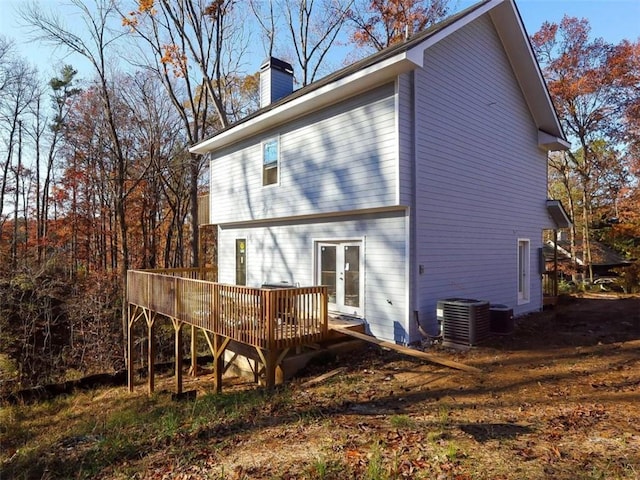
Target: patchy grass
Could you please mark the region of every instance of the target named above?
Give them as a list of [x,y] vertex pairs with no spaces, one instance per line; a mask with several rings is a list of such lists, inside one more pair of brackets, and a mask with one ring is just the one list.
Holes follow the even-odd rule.
[[415,420],[408,416],[409,415],[395,415],[391,416],[390,421],[391,426],[398,429],[402,429],[415,428],[416,424]]
[[[576,299],[555,309],[520,320],[515,335],[497,338],[481,347],[462,352],[435,347],[438,354],[481,368],[486,373],[475,375],[426,364],[390,352],[373,349],[343,360],[349,370],[328,382],[303,389],[304,378],[269,393],[237,380],[226,380],[223,394],[214,395],[209,377],[187,378],[185,388],[199,390],[195,401],[173,402],[168,391],[147,396],[140,385],[132,395],[125,388],[93,390],[33,405],[3,406],[0,412],[0,479],[159,479],[163,478],[244,479],[458,479],[639,479],[640,471],[640,298],[601,297]],[[157,378],[158,389],[170,388],[172,378]],[[321,374],[323,366],[307,375]]]

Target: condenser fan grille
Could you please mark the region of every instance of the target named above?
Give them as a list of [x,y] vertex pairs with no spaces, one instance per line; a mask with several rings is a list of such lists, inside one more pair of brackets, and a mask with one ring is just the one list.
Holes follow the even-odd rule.
[[473,346],[483,341],[489,336],[490,330],[490,306],[489,302],[470,299],[446,299],[438,302],[438,317],[442,324],[443,341],[463,345]]

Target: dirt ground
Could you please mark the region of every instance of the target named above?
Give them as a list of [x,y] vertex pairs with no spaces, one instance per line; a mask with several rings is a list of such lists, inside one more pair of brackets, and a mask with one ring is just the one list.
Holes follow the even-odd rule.
[[[516,330],[511,336],[494,337],[484,345],[463,351],[434,346],[429,351],[482,369],[482,374],[464,373],[375,348],[337,358],[332,363],[312,366],[304,376],[289,383],[277,399],[255,411],[255,417],[227,423],[222,435],[217,432],[190,462],[179,469],[187,479],[205,470],[215,478],[262,479],[343,478],[516,479],[640,479],[640,296],[592,295],[580,297],[568,297],[552,309],[518,319]],[[312,387],[302,385],[310,379],[337,367],[347,367],[341,374]],[[167,464],[166,451],[146,459],[145,470]],[[202,388],[208,381],[200,376],[185,388]],[[225,386],[226,393],[245,386]]]
[[[143,378],[132,395],[124,387],[105,388],[31,406],[6,408],[0,427],[0,478],[174,479],[248,480],[253,479],[368,479],[492,480],[549,479],[640,479],[640,296],[620,296],[612,294],[564,298],[555,308],[518,319],[514,334],[494,337],[481,346],[463,350],[428,345],[428,352],[479,368],[483,373],[462,372],[375,347],[317,361],[297,378],[269,393],[242,379],[225,379],[222,395],[212,394],[212,376],[184,377],[186,390],[197,389],[197,399],[180,402],[171,401],[172,376],[157,376],[155,396],[147,397]],[[315,384],[308,382],[338,368],[340,373]]]

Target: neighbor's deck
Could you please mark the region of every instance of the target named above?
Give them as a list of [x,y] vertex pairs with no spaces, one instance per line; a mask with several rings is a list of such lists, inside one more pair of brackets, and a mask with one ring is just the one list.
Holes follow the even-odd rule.
[[[133,358],[132,326],[139,318],[144,318],[148,326],[149,390],[153,391],[153,329],[158,315],[171,319],[175,331],[176,353],[176,387],[179,393],[182,388],[181,372],[182,368],[182,326],[188,325],[202,330],[214,356],[214,369],[216,373],[216,389],[220,391],[223,366],[222,355],[231,341],[239,342],[254,348],[264,367],[265,383],[269,387],[275,383],[276,370],[289,349],[319,342],[327,336],[328,330],[327,301],[327,288],[322,286],[287,288],[256,288],[222,284],[212,281],[216,271],[203,269],[175,269],[171,270],[128,271],[127,279],[128,329],[128,358]],[[133,388],[132,361],[129,361],[129,389]],[[192,360],[195,354],[195,346],[192,342]]]
[[558,287],[558,281],[557,270],[547,271],[543,273],[543,306],[553,306],[557,304],[559,292]]

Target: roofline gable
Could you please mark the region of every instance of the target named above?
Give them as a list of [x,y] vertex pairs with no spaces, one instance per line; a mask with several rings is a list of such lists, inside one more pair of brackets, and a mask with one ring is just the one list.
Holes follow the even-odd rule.
[[491,18],[524,96],[530,112],[538,128],[557,140],[545,148],[568,145],[559,121],[514,0],[483,0],[478,3],[419,33],[405,41],[390,47],[342,69],[296,91],[273,104],[259,110],[214,135],[192,146],[189,151],[196,154],[203,154],[220,149],[315,110],[334,104],[349,97],[394,80],[401,74],[423,66],[425,50],[487,13]]
[[483,15],[505,0],[486,0],[469,9],[471,11],[438,31],[432,35],[427,36],[424,40],[407,50],[407,55],[418,67],[423,67],[424,59],[424,52],[429,48]]
[[246,119],[195,145],[188,150],[192,153],[201,154],[224,147],[248,137],[266,130],[277,124],[281,124],[294,119],[304,114],[332,104],[390,81],[400,74],[414,69],[416,65],[407,58],[406,52],[401,52],[396,55],[364,68],[353,73],[313,89],[304,95],[295,95],[295,93],[272,106],[259,111],[260,115],[251,115]]

